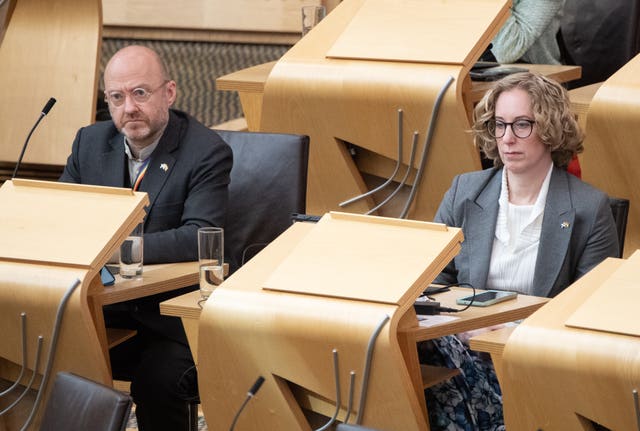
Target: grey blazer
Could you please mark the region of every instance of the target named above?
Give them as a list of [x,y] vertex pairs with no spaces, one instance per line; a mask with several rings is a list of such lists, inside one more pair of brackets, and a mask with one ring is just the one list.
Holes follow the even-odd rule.
[[[548,297],[556,295],[607,257],[616,257],[619,248],[615,225],[607,195],[557,167],[552,172],[543,219],[542,228],[534,276],[534,295]],[[491,169],[463,174],[454,178],[451,188],[446,193],[435,217],[436,222],[462,228],[464,236],[461,251],[437,278],[437,283],[468,283],[477,288],[484,289],[487,281],[499,206],[498,201],[501,189],[501,169]]]

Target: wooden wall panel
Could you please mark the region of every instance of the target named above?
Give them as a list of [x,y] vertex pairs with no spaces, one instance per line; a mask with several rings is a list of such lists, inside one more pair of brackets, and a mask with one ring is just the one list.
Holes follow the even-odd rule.
[[0,47],[0,161],[15,162],[29,131],[49,98],[54,96],[58,102],[33,135],[24,161],[33,163],[63,165],[71,149],[71,145],[77,129],[94,121],[97,92],[97,80],[101,38],[101,0],[55,0],[19,0],[16,4]]
[[171,2],[152,0],[103,0],[104,24],[108,26],[179,28],[209,30],[284,32],[300,32],[301,26],[300,10],[302,5],[322,4],[321,0],[274,0],[270,1],[258,0],[183,0]]

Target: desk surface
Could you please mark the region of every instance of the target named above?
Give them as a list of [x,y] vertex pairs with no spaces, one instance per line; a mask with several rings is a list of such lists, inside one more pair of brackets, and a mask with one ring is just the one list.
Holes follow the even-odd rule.
[[[227,74],[216,79],[216,86],[218,90],[262,93],[266,82],[271,72],[277,61],[274,61],[254,66]],[[516,66],[526,68],[532,71],[536,71],[561,83],[581,78],[581,66],[566,65],[506,64],[502,66]],[[484,93],[492,86],[492,82],[488,82],[472,81],[472,87],[469,93],[471,102],[480,100]]]
[[[455,317],[455,320],[430,327],[412,326],[399,331],[413,337],[416,341],[420,341],[482,328],[503,323],[510,322],[526,318],[550,300],[547,298],[523,295],[518,295],[516,299],[499,303],[486,307],[470,307],[461,313],[443,313],[443,315]],[[470,294],[471,290],[467,288],[456,287],[447,292],[442,293],[432,296],[445,307],[460,309],[464,307],[456,304],[456,299]]]
[[108,286],[92,294],[104,305],[126,301],[169,291],[192,285],[198,284],[198,275],[199,265],[197,261],[185,262],[165,264],[149,265],[144,265],[142,277],[131,279],[123,279],[120,275],[116,275],[116,283],[112,286]]
[[266,81],[272,69],[278,61],[272,61],[247,68],[222,76],[216,79],[216,86],[217,90],[255,92],[263,92]]
[[107,361],[109,364],[109,339],[105,325],[103,310],[104,305],[112,304],[145,297],[197,284],[198,280],[199,262],[186,262],[151,265],[144,265],[142,277],[134,279],[124,279],[116,274],[116,281],[113,286],[103,286],[100,279],[99,275],[95,277],[89,289],[87,299],[98,338]]
[[[430,327],[414,326],[406,329],[401,332],[411,333],[418,340],[425,340],[443,336],[517,320],[525,318],[546,303],[550,299],[523,295],[519,295],[515,300],[506,301],[487,307],[471,307],[461,313],[443,313],[443,315],[456,317],[456,320]],[[165,301],[160,304],[160,310],[161,314],[185,318],[198,319],[202,310],[197,303],[200,298],[199,291],[194,291]],[[470,290],[466,288],[454,287],[448,292],[442,293],[434,296],[444,307],[463,308],[455,303],[457,298],[469,295]]]
[[199,319],[202,310],[198,303],[201,297],[199,291],[194,291],[183,295],[175,297],[160,303],[160,310],[161,314],[171,316],[192,319]]

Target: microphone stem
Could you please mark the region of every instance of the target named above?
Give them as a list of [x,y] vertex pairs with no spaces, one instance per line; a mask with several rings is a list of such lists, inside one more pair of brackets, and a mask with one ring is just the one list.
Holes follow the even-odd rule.
[[41,113],[37,120],[31,129],[26,139],[15,167],[11,178],[13,180],[16,176],[24,155],[27,147],[27,145],[34,131],[42,119],[44,118],[45,114]]
[[240,416],[240,415],[248,402],[253,396],[253,394],[249,393],[248,393],[240,408],[239,409],[236,414],[229,429],[229,431],[233,431],[238,420]]

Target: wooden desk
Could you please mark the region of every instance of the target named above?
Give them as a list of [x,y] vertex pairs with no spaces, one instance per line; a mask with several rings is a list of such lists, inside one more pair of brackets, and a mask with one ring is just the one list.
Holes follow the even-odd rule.
[[[510,66],[521,67],[530,71],[539,73],[560,83],[563,83],[575,80],[580,78],[582,70],[581,66],[569,65],[554,65],[532,64],[504,64],[503,66],[509,67]],[[473,81],[472,86],[468,94],[470,101],[475,103],[480,100],[487,90],[491,88],[493,84],[492,82]]]
[[[267,80],[271,71],[277,62],[273,61],[227,74],[216,79],[216,89],[227,91],[238,91],[249,130],[254,131],[259,130],[262,107],[262,97]],[[581,78],[582,66],[564,65],[506,64],[503,66],[514,66],[523,67],[542,74],[561,83],[572,81]],[[471,81],[471,87],[465,97],[468,103],[475,103],[480,100],[486,91],[492,87],[492,82]]]
[[164,315],[179,317],[181,318],[193,357],[197,362],[198,330],[198,321],[202,309],[198,302],[201,298],[200,293],[198,290],[179,296],[175,297],[160,303],[160,313]]
[[[628,271],[637,272],[637,263],[609,257],[549,302],[547,306],[530,316],[521,325],[479,335],[470,340],[471,347],[476,350],[490,353],[503,391],[506,424],[509,429],[539,429],[544,423],[545,429],[580,430],[588,429],[584,424],[594,421],[609,429],[636,429],[637,421],[633,406],[632,391],[638,387],[637,361],[638,337],[604,330],[593,330],[570,323],[572,316],[588,302],[592,296],[607,291],[606,298],[612,302],[598,301],[598,311],[589,313],[589,321],[597,324],[633,321],[622,316],[620,308],[614,304],[621,296],[606,290],[624,285],[625,292],[635,290],[633,284],[622,284],[615,278]],[[634,274],[629,280],[638,280]]]
[[237,91],[239,96],[249,131],[258,131],[260,127],[260,121],[262,109],[262,102],[265,83],[272,69],[275,65],[276,61],[270,62],[240,70],[216,79],[216,90]]
[[108,363],[109,360],[107,334],[104,321],[103,306],[145,297],[189,286],[198,284],[199,262],[186,262],[151,265],[144,265],[142,277],[134,279],[123,279],[120,275],[116,275],[116,281],[113,286],[103,286],[98,275],[92,282],[88,294],[88,301],[98,337]]
[[587,115],[590,105],[596,93],[603,83],[599,82],[570,90],[568,91],[571,102],[572,111],[577,115],[579,124],[585,132],[586,131]]
[[502,357],[504,349],[509,337],[516,327],[514,326],[508,326],[497,330],[483,333],[470,339],[470,345],[471,349],[482,352],[485,352],[490,354],[499,383],[502,381]]
[[[424,374],[424,367],[420,367],[416,343],[422,341],[510,322],[525,318],[534,312],[547,302],[547,298],[536,297],[523,295],[519,295],[516,299],[486,307],[472,307],[460,313],[443,313],[443,315],[455,317],[456,320],[429,327],[416,325],[416,318],[412,308],[408,311],[402,321],[406,326],[402,325],[397,333],[406,363],[409,368],[418,399],[423,399],[423,392],[426,387],[425,383],[431,380],[429,376]],[[458,309],[463,308],[456,304],[456,299],[470,294],[470,288],[452,288],[449,292],[433,295],[443,306]],[[425,417],[427,415],[426,404],[423,403]]]
[[[460,314],[446,314],[456,320],[428,327],[419,325],[413,307],[408,310],[398,325],[398,336],[401,352],[409,373],[412,387],[418,400],[421,400],[421,410],[426,419],[427,414],[423,391],[426,386],[434,383],[446,376],[436,369],[426,367],[419,365],[416,342],[525,318],[547,302],[547,298],[541,298],[519,295],[516,300],[508,301],[484,308],[472,307]],[[277,267],[289,250],[315,226],[310,223],[297,223],[268,247],[268,253],[256,255],[254,265],[251,271],[238,271],[223,284],[229,290],[254,291],[259,297],[263,280],[267,280],[270,273],[269,269]],[[189,343],[198,343],[198,320],[202,311],[197,304],[199,296],[196,291],[161,303],[160,307],[163,314],[181,317],[185,323],[185,329],[190,328]],[[304,402],[305,406],[323,414],[331,413],[332,404],[313,395],[296,393],[296,397],[306,397]],[[437,300],[445,306],[453,308],[462,308],[454,303],[456,299],[469,294],[470,290],[466,288],[452,288],[451,291],[436,295]],[[216,302],[215,291],[205,305],[205,309]],[[270,320],[269,316],[256,316],[256,325],[262,320]],[[202,404],[206,415],[208,407],[206,401]],[[212,347],[205,344],[204,346],[210,354]],[[208,371],[204,369],[203,378]],[[203,362],[196,359],[200,366]],[[197,349],[192,344],[192,351]],[[256,295],[255,300],[260,302]]]
[[[460,314],[450,313],[443,313],[443,315],[456,316],[456,320],[438,325],[428,327],[416,325],[416,319],[412,325],[401,331],[406,336],[408,344],[440,337],[522,319],[528,316],[546,303],[550,299],[523,295],[519,295],[515,301],[509,301],[488,307],[472,307]],[[182,318],[192,351],[195,359],[197,348],[197,322],[203,309],[197,304],[201,297],[197,290],[160,303],[160,312],[165,315],[178,317]],[[457,287],[448,292],[434,295],[445,307],[460,308],[456,303],[456,299],[469,294],[469,289]],[[491,352],[491,348],[476,348],[472,345],[475,350]],[[407,317],[408,321],[413,319],[416,314],[409,312]],[[479,346],[480,341],[473,337],[472,342]]]

